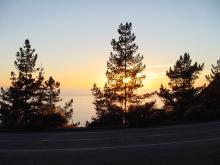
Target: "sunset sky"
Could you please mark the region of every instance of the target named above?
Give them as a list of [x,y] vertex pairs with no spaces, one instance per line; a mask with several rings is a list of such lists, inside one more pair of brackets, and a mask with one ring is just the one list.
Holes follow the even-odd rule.
[[64,0],[60,1],[56,0],[25,0],[0,0],[0,86],[8,87],[10,72],[15,69],[13,65],[16,51],[24,44],[24,41],[27,37],[39,55],[38,62],[38,66],[42,65],[45,69],[47,76],[51,75],[57,80],[61,82],[62,89],[67,93],[72,90],[80,92],[91,88],[94,82],[98,83],[101,87],[105,81],[106,62],[112,50],[110,43],[113,38],[118,38],[117,30],[120,23],[132,22],[133,26],[133,31],[137,37],[136,42],[139,47],[139,51],[144,57],[143,63],[147,65],[144,73],[146,77],[144,84],[146,89],[158,89],[161,83],[166,83],[165,72],[183,53],[189,52],[193,60],[199,63],[205,62],[205,69],[201,77],[208,73],[211,65],[220,57],[220,1],[216,0],[160,0],[98,0]]

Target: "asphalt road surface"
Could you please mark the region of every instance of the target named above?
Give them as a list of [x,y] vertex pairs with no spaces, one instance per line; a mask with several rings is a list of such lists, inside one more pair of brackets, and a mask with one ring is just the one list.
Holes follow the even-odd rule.
[[148,165],[197,165],[220,165],[220,122],[209,122],[207,123],[202,123],[172,126],[168,126],[149,128],[130,129],[108,130],[73,131],[59,132],[0,132],[0,165],[10,164],[21,165],[54,165],[59,164],[66,165],[79,165],[83,164],[88,165],[105,165],[114,164],[137,165],[141,164]]

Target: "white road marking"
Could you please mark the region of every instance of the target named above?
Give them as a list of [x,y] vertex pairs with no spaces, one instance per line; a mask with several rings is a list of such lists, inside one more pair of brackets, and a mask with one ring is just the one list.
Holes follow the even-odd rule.
[[111,150],[120,149],[137,148],[141,148],[154,146],[167,145],[183,144],[188,143],[194,143],[209,142],[216,141],[220,140],[220,138],[208,138],[206,139],[194,140],[178,141],[168,142],[160,143],[146,144],[128,145],[116,146],[112,146],[94,147],[76,148],[65,148],[45,149],[24,149],[6,150],[0,150],[0,152],[42,152],[59,151],[73,151],[71,152],[78,151],[86,151],[103,150]]

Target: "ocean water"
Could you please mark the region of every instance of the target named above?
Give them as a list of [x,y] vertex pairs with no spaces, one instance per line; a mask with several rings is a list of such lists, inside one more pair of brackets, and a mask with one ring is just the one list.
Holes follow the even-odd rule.
[[[71,99],[72,97],[73,101],[73,107],[74,111],[73,113],[72,120],[69,122],[75,122],[73,123],[80,122],[80,126],[85,126],[86,121],[91,121],[91,119],[94,115],[95,117],[95,111],[93,103],[92,103],[94,98],[92,94],[84,94],[82,95],[69,95],[67,96],[63,95],[62,98],[63,99],[61,103],[61,105],[64,105],[65,101],[67,101]],[[152,100],[156,100],[156,107],[161,107],[163,103],[162,102],[157,96],[156,96],[151,99]]]
[[75,95],[71,96],[62,96],[62,100],[61,104],[64,105],[65,101],[67,101],[71,99],[72,97],[73,101],[73,112],[72,121],[69,122],[77,123],[75,122],[80,122],[80,126],[85,126],[86,121],[91,121],[92,116],[96,116],[95,115],[94,105],[92,104],[93,98],[93,96],[91,95]]

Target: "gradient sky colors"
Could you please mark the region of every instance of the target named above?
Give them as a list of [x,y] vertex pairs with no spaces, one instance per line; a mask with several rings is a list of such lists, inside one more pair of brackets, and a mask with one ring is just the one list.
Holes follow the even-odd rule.
[[81,89],[90,89],[95,81],[101,86],[105,80],[106,63],[112,49],[110,43],[112,38],[117,38],[117,30],[119,23],[128,21],[133,23],[133,31],[137,37],[136,42],[139,46],[139,51],[144,57],[146,79],[144,83],[146,89],[158,89],[161,83],[166,83],[165,71],[179,58],[179,55],[189,52],[193,60],[199,63],[205,62],[205,70],[201,77],[204,78],[204,74],[208,72],[212,63],[215,64],[220,55],[220,1],[216,0],[119,0],[113,0],[109,1],[105,0],[64,0],[60,1],[56,0],[16,0],[0,0],[0,30],[1,34],[0,41],[0,86],[8,86],[9,82],[10,71],[14,70],[13,62],[15,58],[15,54],[19,47],[23,45],[25,39],[29,38],[33,47],[39,55],[38,64],[44,66],[48,76],[51,75],[57,80],[61,82],[62,87],[67,94],[69,90],[74,89],[79,93],[83,93]]

